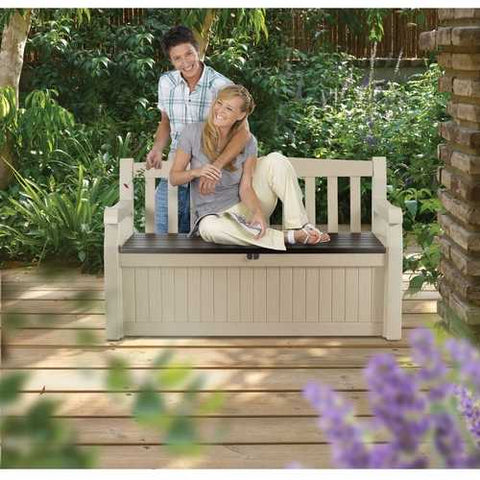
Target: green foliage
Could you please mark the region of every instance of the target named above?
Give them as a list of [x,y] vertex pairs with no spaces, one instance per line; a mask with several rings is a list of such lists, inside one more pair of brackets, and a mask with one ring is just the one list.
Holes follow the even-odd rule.
[[[208,35],[212,33],[217,37],[222,38],[229,37],[233,38],[247,34],[258,43],[262,37],[268,40],[268,29],[265,20],[265,9],[230,9],[225,8],[221,9],[183,9],[180,14],[181,23],[187,26],[199,34]],[[208,16],[212,17],[212,32],[205,32],[205,26],[208,22]]]
[[13,218],[18,226],[6,226],[0,235],[7,238],[6,247],[10,252],[32,257],[40,261],[46,256],[58,254],[70,259],[76,257],[81,262],[97,270],[102,264],[103,230],[103,211],[105,206],[114,204],[118,194],[116,185],[108,185],[102,177],[91,178],[85,176],[84,166],[80,165],[74,175],[67,176],[65,186],[57,191],[55,178],[51,176],[48,190],[33,181],[25,178],[15,171],[15,176],[20,187],[20,199],[9,198],[10,208],[5,208],[4,216]]
[[2,468],[86,468],[93,467],[95,459],[93,452],[88,449],[80,449],[75,444],[75,435],[57,415],[58,405],[54,402],[42,399],[36,401],[21,415],[12,415],[5,407],[14,406],[16,401],[20,400],[20,391],[28,378],[26,374],[11,373],[3,376],[0,381],[0,404],[2,408],[2,416],[0,420],[0,434],[2,438]]
[[[173,351],[165,350],[154,359],[152,367],[156,368],[145,378],[141,380],[134,379],[130,373],[128,362],[124,359],[116,356],[109,359],[109,366],[106,381],[108,388],[113,391],[122,391],[127,390],[136,391],[133,406],[132,413],[136,421],[145,428],[154,429],[163,440],[172,453],[195,455],[201,452],[200,444],[200,436],[196,422],[196,417],[200,414],[212,414],[222,407],[223,396],[218,392],[201,399],[197,396],[205,382],[204,376],[195,374],[190,366],[185,364],[178,364],[173,362]],[[182,391],[181,399],[173,405],[167,404],[162,394],[166,391]]]
[[17,399],[19,392],[24,385],[27,379],[26,374],[22,373],[14,373],[10,375],[0,378],[0,404],[3,408],[6,404],[7,405]]

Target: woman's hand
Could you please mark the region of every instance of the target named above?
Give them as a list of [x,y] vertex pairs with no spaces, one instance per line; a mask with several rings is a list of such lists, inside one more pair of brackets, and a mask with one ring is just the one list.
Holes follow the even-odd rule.
[[205,178],[206,180],[210,180],[216,183],[220,180],[221,176],[221,170],[213,165],[211,164],[207,164],[201,167],[202,168],[197,169],[195,174],[196,178]]
[[265,235],[267,227],[266,221],[262,211],[261,210],[257,210],[253,215],[248,223],[251,226],[259,226],[261,229],[260,233],[254,238],[259,239],[261,238]]

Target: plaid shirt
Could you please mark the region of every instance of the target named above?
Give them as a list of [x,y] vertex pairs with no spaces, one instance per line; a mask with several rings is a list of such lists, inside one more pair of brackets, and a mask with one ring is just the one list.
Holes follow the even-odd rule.
[[202,74],[194,90],[191,93],[188,85],[178,70],[168,72],[160,76],[158,87],[158,107],[161,111],[166,113],[170,121],[171,135],[172,143],[170,149],[170,155],[176,150],[179,137],[184,126],[187,124],[202,122],[206,119],[210,107],[218,91],[223,87],[232,83],[229,79],[220,74],[210,67],[204,65]]

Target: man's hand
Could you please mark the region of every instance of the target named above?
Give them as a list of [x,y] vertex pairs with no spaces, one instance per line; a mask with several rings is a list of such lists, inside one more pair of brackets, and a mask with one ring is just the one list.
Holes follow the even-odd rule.
[[258,239],[262,238],[265,235],[267,227],[266,221],[262,211],[258,210],[259,211],[255,212],[248,223],[248,224],[252,226],[255,225],[260,227],[261,229],[260,233],[254,238]]
[[218,181],[209,180],[203,177],[199,179],[199,190],[202,195],[209,195],[214,193],[215,192],[215,188],[218,183]]
[[148,170],[151,168],[155,168],[160,169],[162,166],[162,150],[156,149],[158,148],[153,147],[151,151],[147,154],[146,161],[146,169]]

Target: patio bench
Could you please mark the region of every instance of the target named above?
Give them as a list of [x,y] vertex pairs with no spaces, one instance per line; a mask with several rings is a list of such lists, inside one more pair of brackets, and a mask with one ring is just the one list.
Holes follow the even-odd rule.
[[[154,195],[156,177],[168,177],[171,162],[165,162],[160,170],[145,170],[145,163],[134,163],[132,159],[122,159],[120,166],[120,198],[117,205],[104,209],[105,241],[104,245],[107,336],[108,340],[118,340],[125,336],[379,336],[392,340],[401,339],[402,270],[402,210],[388,203],[386,195],[386,158],[376,157],[369,161],[290,158],[299,178],[305,179],[305,205],[310,222],[315,223],[316,213],[315,209],[316,177],[327,177],[328,227],[332,242],[314,246],[292,245],[282,252],[253,247],[216,245],[178,233],[177,187],[168,186],[169,234],[154,235]],[[145,233],[135,233],[133,225],[134,175],[145,175]],[[338,177],[350,177],[350,232],[339,232],[338,216]],[[372,218],[370,231],[361,231],[361,177],[372,177]]]

